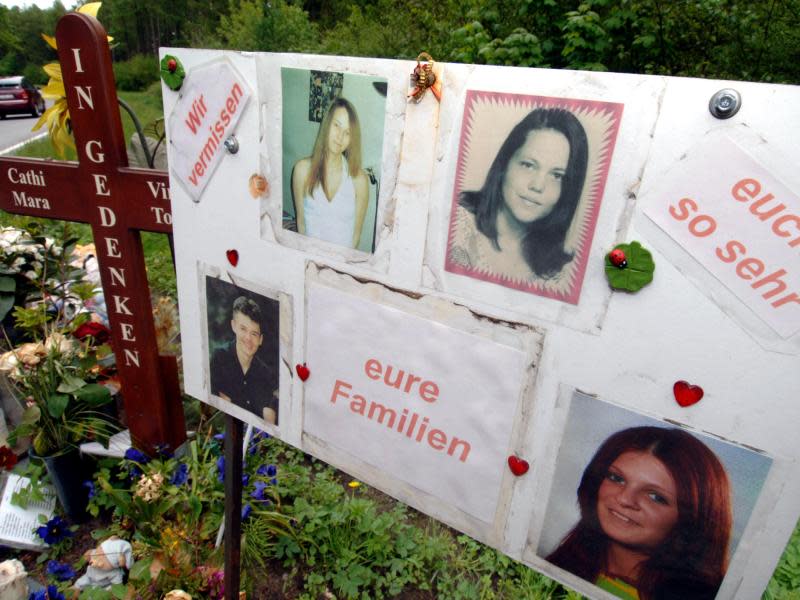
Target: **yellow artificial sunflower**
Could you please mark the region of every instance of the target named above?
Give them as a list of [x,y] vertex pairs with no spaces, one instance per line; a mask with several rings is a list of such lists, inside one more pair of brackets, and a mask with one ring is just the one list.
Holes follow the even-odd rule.
[[42,97],[55,100],[54,104],[46,110],[31,130],[36,131],[46,124],[53,146],[58,154],[63,158],[67,147],[75,148],[69,124],[69,114],[64,83],[62,77],[61,67],[59,63],[52,63],[42,67],[50,78],[46,87],[42,89]]
[[[102,2],[91,2],[80,7],[75,11],[81,14],[85,14],[94,18],[97,18],[98,11],[102,5]],[[54,50],[57,50],[57,46],[55,38],[42,33],[41,36]],[[110,44],[113,40],[112,36],[106,36]]]
[[[76,148],[71,133],[70,118],[60,63],[51,63],[42,67],[50,78],[47,85],[42,90],[42,97],[54,100],[54,104],[46,110],[31,130],[36,131],[46,124],[54,148],[60,157],[64,158],[67,147]],[[96,18],[102,2],[90,2],[78,8],[76,12]],[[52,48],[58,50],[55,38],[42,33],[42,37]],[[114,39],[109,36],[109,43]]]

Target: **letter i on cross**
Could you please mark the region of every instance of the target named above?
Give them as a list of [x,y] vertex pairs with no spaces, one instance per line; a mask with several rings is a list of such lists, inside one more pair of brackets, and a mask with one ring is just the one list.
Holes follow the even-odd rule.
[[[146,276],[140,230],[172,234],[168,176],[166,172],[129,168],[106,34],[97,19],[71,12],[60,19],[56,29],[58,51],[79,161],[75,163],[16,158],[0,158],[0,208],[13,213],[87,223],[91,225],[100,266],[102,284],[108,308],[117,366],[122,382],[125,407],[132,438],[138,446],[151,451],[160,444],[175,448],[186,438],[175,360],[158,355],[149,289]],[[46,190],[8,176],[13,168],[18,172],[33,169],[43,174]],[[14,192],[47,196],[49,202],[30,207],[13,203]]]

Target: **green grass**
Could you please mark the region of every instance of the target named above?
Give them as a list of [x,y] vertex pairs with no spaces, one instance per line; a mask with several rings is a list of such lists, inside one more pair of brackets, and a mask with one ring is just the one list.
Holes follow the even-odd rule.
[[[176,287],[174,269],[167,235],[143,232],[142,239],[149,282],[153,295],[176,297]],[[142,92],[119,92],[119,97],[132,108],[148,136],[155,137],[154,123],[163,117],[160,84],[156,83]],[[2,212],[2,224],[23,227],[32,222],[38,223],[46,234],[58,239],[64,235],[64,222],[56,220],[39,219]],[[57,155],[48,136],[25,145],[17,150],[13,155],[21,157],[60,159]],[[68,236],[78,237],[81,244],[92,242],[91,226],[76,222],[67,227]],[[120,109],[125,139],[129,140],[136,130],[133,121],[125,110]],[[63,160],[78,160],[74,149],[69,148]]]

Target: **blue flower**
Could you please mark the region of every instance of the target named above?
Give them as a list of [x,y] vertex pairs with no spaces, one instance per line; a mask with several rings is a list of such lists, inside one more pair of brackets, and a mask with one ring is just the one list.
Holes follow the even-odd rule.
[[260,443],[262,441],[270,438],[271,436],[267,433],[259,429],[255,429],[251,437],[248,452],[251,455],[255,454]]
[[28,600],[66,600],[65,596],[61,593],[55,585],[50,585],[45,588],[30,594]]
[[245,473],[245,474],[242,475],[242,487],[246,487],[248,485],[249,481],[249,475]]
[[74,534],[69,530],[68,525],[61,517],[55,516],[43,526],[37,528],[36,533],[49,545],[55,544],[72,535]]
[[163,459],[167,459],[172,458],[173,454],[170,450],[169,444],[163,443],[164,444],[159,444],[155,446],[155,451],[159,458]]
[[212,437],[218,442],[223,442],[225,438],[225,433],[223,432],[221,433],[216,434]]
[[188,479],[188,465],[185,463],[179,463],[170,481],[171,485],[179,486],[183,485]]
[[270,485],[277,485],[278,481],[277,482],[277,478],[271,478],[269,482]]
[[217,477],[219,482],[224,482],[225,472],[225,460],[224,456],[219,456],[216,462],[217,470],[218,472]]
[[268,484],[262,481],[256,481],[254,484],[254,491],[251,492],[250,496],[255,499],[259,501],[265,501],[264,493],[266,488]]
[[252,511],[252,506],[248,503],[244,505],[243,506],[241,512],[241,520],[244,521],[249,517]]
[[96,489],[94,483],[90,480],[88,480],[83,482],[82,486],[87,489],[88,499],[94,498],[96,494]]
[[272,464],[268,465],[263,465],[259,466],[257,470],[257,474],[270,477],[275,477],[277,473],[277,467]]
[[47,564],[46,570],[47,574],[54,576],[59,581],[66,581],[74,579],[77,575],[74,569],[67,563],[60,563],[54,560],[50,560]]
[[136,448],[130,448],[126,450],[124,457],[125,459],[141,464],[146,464],[150,462],[150,458]]

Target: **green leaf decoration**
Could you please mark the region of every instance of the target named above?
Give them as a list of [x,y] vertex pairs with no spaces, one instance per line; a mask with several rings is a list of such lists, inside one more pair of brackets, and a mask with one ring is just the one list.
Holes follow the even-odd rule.
[[63,394],[73,394],[86,385],[86,382],[82,379],[73,375],[65,374],[62,383],[58,386],[57,391]]
[[[186,74],[184,69],[179,59],[172,55],[165,55],[160,64],[160,68],[161,78],[168,87],[174,91],[176,91],[180,89]],[[175,62],[176,66],[174,71],[170,71],[169,64],[173,59]]]
[[98,407],[106,404],[111,401],[111,395],[109,390],[104,386],[97,384],[87,384],[75,392],[76,397],[93,407]]
[[54,418],[60,418],[63,414],[67,407],[69,402],[69,396],[65,394],[53,394],[47,398],[47,408],[50,415]]
[[653,280],[653,274],[655,267],[651,252],[642,247],[638,241],[633,241],[628,244],[619,244],[613,249],[620,249],[626,254],[627,266],[623,268],[616,267],[610,262],[609,253],[605,257],[605,271],[611,288],[632,292],[636,292]]

